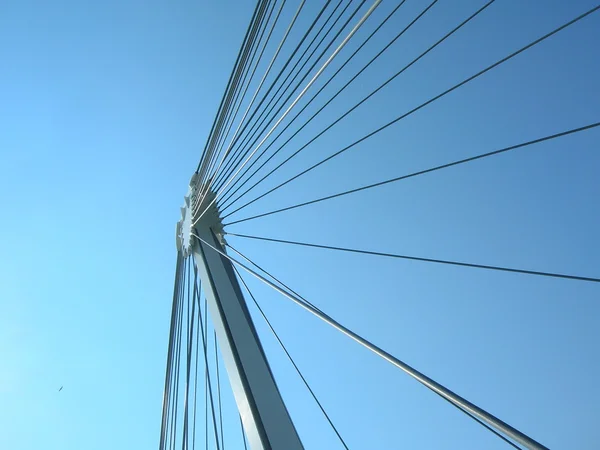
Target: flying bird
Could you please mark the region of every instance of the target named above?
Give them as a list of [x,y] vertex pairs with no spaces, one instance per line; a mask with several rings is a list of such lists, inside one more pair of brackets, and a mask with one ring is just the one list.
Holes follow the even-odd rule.
[[64,386],[61,386],[58,391],[58,392],[62,391],[63,387]]

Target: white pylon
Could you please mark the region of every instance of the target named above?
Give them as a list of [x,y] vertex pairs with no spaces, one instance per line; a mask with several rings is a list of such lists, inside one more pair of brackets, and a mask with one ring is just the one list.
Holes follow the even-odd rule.
[[[196,184],[197,177],[193,176],[182,212],[182,219],[177,225],[177,247],[185,255],[192,254],[199,273],[218,341],[245,432],[252,450],[302,450],[303,446],[278,389],[230,261],[193,236],[196,235],[216,248],[224,251],[223,230],[216,203],[212,202],[214,193],[208,192],[201,200],[195,197],[201,191]],[[213,204],[194,225],[194,205],[201,201],[201,206]],[[197,215],[206,209],[196,207]]]

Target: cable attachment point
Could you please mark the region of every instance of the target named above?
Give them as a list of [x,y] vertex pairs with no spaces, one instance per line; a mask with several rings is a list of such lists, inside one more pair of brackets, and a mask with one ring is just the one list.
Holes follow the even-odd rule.
[[[198,240],[193,236],[195,227],[208,227],[213,231],[224,247],[225,243],[223,226],[216,201],[206,210],[207,206],[214,200],[215,194],[212,190],[208,189],[204,186],[200,187],[198,184],[199,175],[195,172],[190,181],[188,191],[184,199],[184,203],[181,209],[181,220],[177,222],[176,231],[176,246],[185,258],[190,255],[194,244]],[[204,212],[199,221],[197,218]]]

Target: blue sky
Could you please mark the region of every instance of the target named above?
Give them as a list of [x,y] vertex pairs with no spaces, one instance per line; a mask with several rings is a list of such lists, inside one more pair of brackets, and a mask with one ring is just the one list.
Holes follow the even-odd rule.
[[[0,447],[20,449],[153,448],[158,442],[175,254],[174,228],[190,176],[196,166],[254,5],[250,2],[68,1],[8,1],[0,6],[0,324]],[[594,284],[479,271],[300,248],[230,237],[230,242],[350,328],[552,448],[598,448],[600,437],[595,418],[600,416],[599,362],[600,288]],[[230,231],[278,238],[598,277],[600,266],[598,129],[386,187],[231,226]],[[600,117],[600,62],[595,44],[600,40],[600,13],[596,13],[235,215],[241,218],[599,121]],[[401,373],[247,276],[251,287],[351,448],[506,448],[504,444]],[[257,195],[595,5],[589,0],[532,2],[499,0],[466,27],[401,76],[253,192]],[[481,0],[441,1],[289,145],[288,155],[483,4]],[[307,449],[340,447],[259,317],[255,319],[281,388]],[[409,0],[323,94],[334,92],[426,6],[425,1]],[[331,66],[334,70],[395,5],[385,1]],[[316,1],[301,16],[298,31],[316,14]],[[294,8],[286,5],[281,24],[289,20]],[[231,426],[225,443],[239,439]]]

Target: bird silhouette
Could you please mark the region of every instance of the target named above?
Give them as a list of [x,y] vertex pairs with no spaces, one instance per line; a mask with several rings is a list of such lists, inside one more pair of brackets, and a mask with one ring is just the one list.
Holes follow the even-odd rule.
[[58,392],[62,391],[63,387],[64,386],[61,386],[58,391]]

